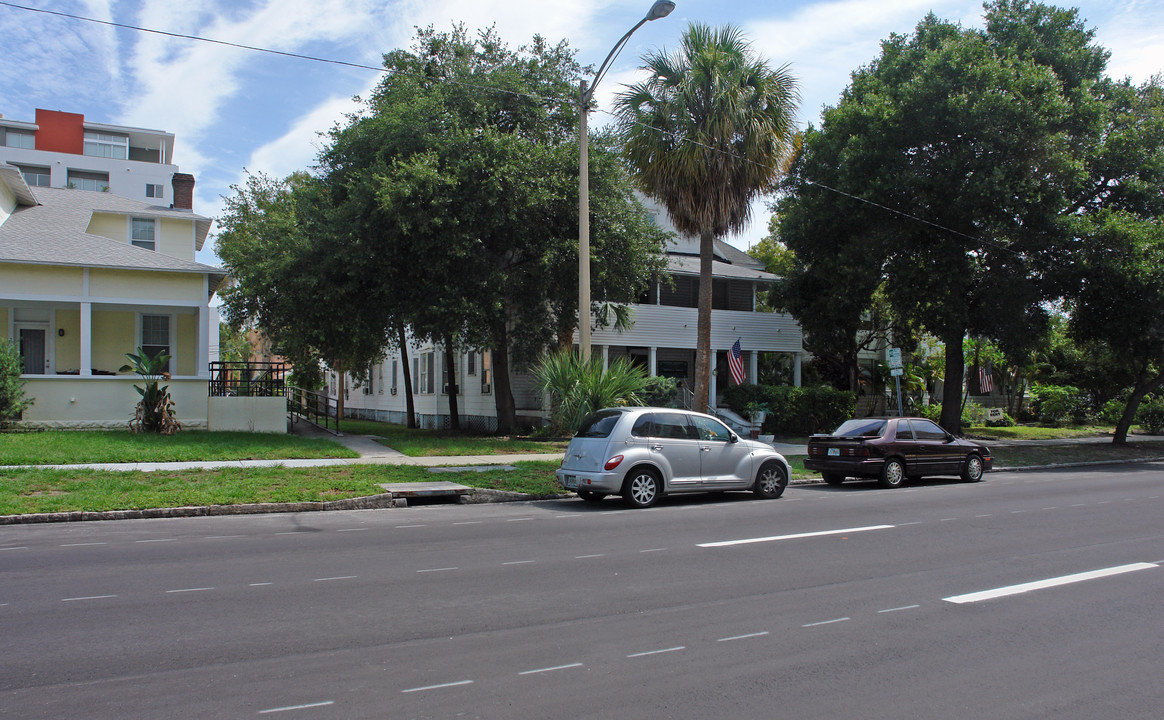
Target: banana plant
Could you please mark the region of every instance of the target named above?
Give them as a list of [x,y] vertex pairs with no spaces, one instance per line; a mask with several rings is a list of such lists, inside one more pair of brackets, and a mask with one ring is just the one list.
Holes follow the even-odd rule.
[[132,432],[146,432],[169,435],[182,429],[174,414],[174,403],[168,391],[168,386],[160,386],[160,380],[171,377],[165,370],[171,355],[161,351],[152,357],[139,346],[136,353],[126,353],[126,357],[132,362],[121,367],[118,372],[134,372],[144,380],[144,387],[136,385],[134,387],[142,398],[137,405],[134,419],[129,424]]

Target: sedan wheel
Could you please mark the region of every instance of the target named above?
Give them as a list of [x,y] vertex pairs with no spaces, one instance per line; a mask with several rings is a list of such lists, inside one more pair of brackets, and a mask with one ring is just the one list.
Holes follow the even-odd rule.
[[822,477],[825,483],[831,486],[839,486],[844,482],[845,476],[833,473],[822,473]]
[[576,492],[582,500],[590,502],[598,502],[604,499],[606,496],[605,494],[587,490],[580,490]]
[[632,507],[641,508],[646,508],[656,503],[661,493],[661,487],[659,478],[653,471],[646,469],[636,471],[628,477],[624,484],[623,491],[623,497],[626,503]]
[[895,488],[901,486],[905,479],[905,469],[901,460],[896,458],[891,458],[885,462],[879,483],[882,487],[889,488]]
[[767,499],[775,499],[781,497],[788,483],[788,478],[783,467],[778,462],[770,461],[761,466],[753,490],[759,497]]
[[970,454],[967,458],[965,465],[961,474],[961,478],[967,482],[977,482],[981,480],[983,475],[983,463],[980,457],[975,454]]

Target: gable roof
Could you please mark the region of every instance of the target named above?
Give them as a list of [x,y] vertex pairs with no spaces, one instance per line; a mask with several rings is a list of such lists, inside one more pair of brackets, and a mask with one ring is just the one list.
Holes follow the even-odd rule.
[[31,264],[207,274],[210,280],[210,292],[215,292],[228,273],[220,268],[171,256],[86,232],[93,214],[97,212],[192,221],[204,239],[211,220],[187,211],[154,206],[108,193],[58,188],[36,188],[34,195],[39,204],[31,206],[18,206],[0,228],[0,262]]

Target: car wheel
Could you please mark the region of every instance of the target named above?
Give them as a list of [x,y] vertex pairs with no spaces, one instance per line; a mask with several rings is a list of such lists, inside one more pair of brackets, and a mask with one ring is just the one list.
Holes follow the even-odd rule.
[[603,500],[606,496],[606,494],[587,490],[580,490],[576,492],[582,500],[590,502],[598,502]]
[[900,459],[895,458],[891,458],[885,461],[879,483],[882,487],[889,488],[895,488],[902,485],[906,476],[904,465]]
[[781,497],[788,483],[788,477],[782,465],[775,461],[769,461],[762,465],[757,476],[753,490],[760,497],[766,499],[775,499]]
[[662,492],[661,482],[658,476],[654,471],[645,468],[633,471],[624,482],[622,494],[625,502],[631,507],[640,508],[646,508],[655,504]]
[[825,483],[831,486],[839,486],[844,482],[845,476],[833,473],[822,473],[822,477]]
[[977,482],[981,480],[983,475],[983,463],[981,458],[975,454],[970,454],[967,458],[960,477],[966,482]]

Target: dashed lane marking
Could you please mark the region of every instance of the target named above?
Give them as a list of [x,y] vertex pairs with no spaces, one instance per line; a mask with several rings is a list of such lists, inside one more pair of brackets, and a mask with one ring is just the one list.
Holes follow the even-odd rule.
[[216,589],[212,587],[199,587],[197,588],[192,588],[176,589],[164,591],[168,594],[179,593],[185,593],[206,591],[210,591]]
[[878,611],[879,614],[888,613],[918,608],[921,605],[915,604],[911,605],[885,609]]
[[580,667],[582,667],[584,663],[577,662],[568,664],[530,670],[520,672],[519,675],[530,675],[551,672]]
[[675,647],[630,654],[625,657],[629,658],[635,658],[661,654],[675,652],[685,650],[686,646],[677,646]]
[[306,709],[333,705],[334,701],[329,700],[320,702],[272,708],[259,711],[258,714],[266,714]]
[[102,542],[88,542],[86,543],[77,543],[61,544],[60,547],[79,547],[94,546],[105,545],[108,543]]
[[788,535],[754,538],[698,544],[698,547],[707,548],[726,547],[738,545],[768,542],[826,536],[894,528],[894,525],[876,525],[870,526],[792,534]]
[[409,693],[426,691],[473,684],[474,681],[470,680],[461,680],[463,681],[458,681],[433,685],[419,687],[402,690],[401,693]]
[[769,635],[769,631],[763,631],[752,633],[722,638],[718,638],[717,642],[728,642],[765,636]]
[[972,603],[1002,597],[1026,593],[1033,591],[1106,577],[1158,567],[1156,563],[1133,563],[1125,565],[1074,574],[976,592],[942,598],[946,601],[957,604]]
[[62,602],[69,602],[93,600],[116,598],[118,595],[100,595],[98,596],[90,596],[67,598],[62,599]]
[[807,628],[843,622],[851,620],[851,617],[842,617],[828,620],[805,624],[802,625],[803,628]]

